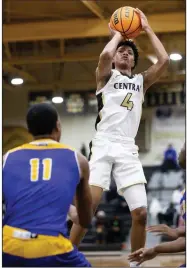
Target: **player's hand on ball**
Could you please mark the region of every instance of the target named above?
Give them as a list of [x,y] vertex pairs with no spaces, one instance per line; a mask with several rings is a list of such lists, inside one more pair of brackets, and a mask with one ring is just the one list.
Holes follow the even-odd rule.
[[171,228],[168,226],[164,224],[159,224],[161,225],[150,226],[146,228],[148,229],[146,229],[148,232],[155,233],[158,235],[166,235],[173,239],[177,239],[178,238],[178,234],[176,229]]
[[143,248],[140,249],[134,252],[128,256],[128,260],[131,262],[138,262],[138,265],[142,264],[145,261],[153,259],[155,256],[156,258],[157,253],[155,252],[154,248],[147,249]]
[[149,28],[150,28],[150,26],[147,19],[145,15],[142,11],[137,8],[134,10],[139,14],[141,22],[142,28],[144,31]]

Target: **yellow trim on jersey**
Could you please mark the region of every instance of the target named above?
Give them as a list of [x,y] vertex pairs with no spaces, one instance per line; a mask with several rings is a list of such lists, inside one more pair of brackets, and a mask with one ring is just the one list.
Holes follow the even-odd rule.
[[56,143],[49,143],[46,145],[41,145],[33,144],[29,143],[31,144],[25,144],[21,146],[14,148],[8,151],[10,153],[12,153],[19,150],[29,149],[31,150],[35,150],[52,149],[68,149],[72,151],[75,151],[75,149],[71,148],[71,147],[64,144]]
[[26,240],[18,238],[13,237],[15,231],[18,230],[25,231],[25,230],[8,226],[6,225],[3,229],[3,252],[12,255],[16,256],[30,259],[50,256],[67,253],[72,251],[73,250],[73,246],[70,240],[60,235],[57,237],[53,236],[39,235],[35,238],[31,238]]

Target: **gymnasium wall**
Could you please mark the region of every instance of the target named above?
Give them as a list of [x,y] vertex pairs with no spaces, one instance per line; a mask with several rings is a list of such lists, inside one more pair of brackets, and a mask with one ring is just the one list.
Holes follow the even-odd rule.
[[[185,113],[184,109],[179,111],[180,110],[174,108],[172,116],[169,118],[160,120],[156,117],[155,112],[155,108],[147,108],[143,110],[142,118],[146,120],[148,127],[142,129],[138,139],[140,144],[141,143],[146,134],[146,142],[148,145],[149,150],[148,153],[140,153],[140,158],[144,166],[157,165],[161,164],[163,157],[163,153],[169,142],[173,144],[177,151],[179,151],[183,144],[185,136]],[[87,153],[89,152],[88,145],[95,133],[94,126],[96,117],[95,115],[91,116],[63,116],[59,108],[58,108],[62,123],[62,139],[61,141],[70,145],[79,151],[83,142],[87,148]],[[25,116],[27,109],[27,102],[28,104],[27,96],[28,96],[26,91],[19,90],[14,92],[10,91],[4,91],[3,98],[3,126],[25,126]]]
[[2,144],[3,150],[3,154],[4,154],[9,150],[13,148],[21,145],[28,142],[32,141],[32,135],[29,134],[26,128],[22,127],[23,126],[18,127],[10,126],[6,126],[8,127],[3,127],[2,134],[3,132],[3,146]]
[[13,91],[3,90],[3,98],[2,105],[3,117],[2,115],[3,121],[3,126],[26,126],[25,121],[25,115],[27,110],[28,104],[28,92],[25,90],[15,88],[15,91]]
[[152,118],[150,136],[150,151],[146,154],[147,153],[142,153],[141,152],[140,157],[142,164],[146,166],[159,165],[162,163],[163,159],[164,150],[166,149],[169,143],[173,144],[173,145],[177,152],[181,152],[180,151],[184,143],[185,137],[185,107],[173,107],[172,110],[172,115],[168,118],[158,118],[156,115],[156,110],[155,108],[152,112]]

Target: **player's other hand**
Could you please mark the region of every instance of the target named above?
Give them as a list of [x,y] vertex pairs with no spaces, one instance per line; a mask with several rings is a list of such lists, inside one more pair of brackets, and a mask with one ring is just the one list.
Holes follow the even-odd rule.
[[134,10],[139,14],[141,22],[142,28],[145,32],[148,28],[150,28],[150,26],[148,22],[147,18],[143,12],[137,8]]
[[138,262],[138,266],[139,265],[148,260],[150,260],[156,257],[157,255],[157,254],[154,249],[154,248],[147,249],[143,248],[140,249],[132,253],[128,256],[128,260],[131,262]]
[[147,232],[154,233],[156,233],[158,235],[166,235],[170,237],[170,238],[175,240],[176,239],[178,238],[178,234],[176,229],[171,228],[168,226],[164,224],[162,224],[158,225],[150,226],[146,228]]
[[112,37],[117,34],[118,35],[122,36],[121,35],[118,31],[112,29],[110,25],[110,24],[109,22],[108,26],[110,33]]

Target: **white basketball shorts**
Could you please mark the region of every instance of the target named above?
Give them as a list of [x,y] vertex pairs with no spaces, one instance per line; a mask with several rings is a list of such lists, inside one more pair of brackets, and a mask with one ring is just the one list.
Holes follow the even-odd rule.
[[128,138],[116,138],[106,135],[97,135],[97,137],[93,139],[91,146],[90,161],[89,160],[90,170],[90,175],[89,184],[101,187],[104,191],[109,190],[111,179],[112,176],[116,183],[118,193],[122,195],[123,189],[136,184],[145,184],[146,182],[142,166],[139,159],[138,148],[135,144],[134,139]]

